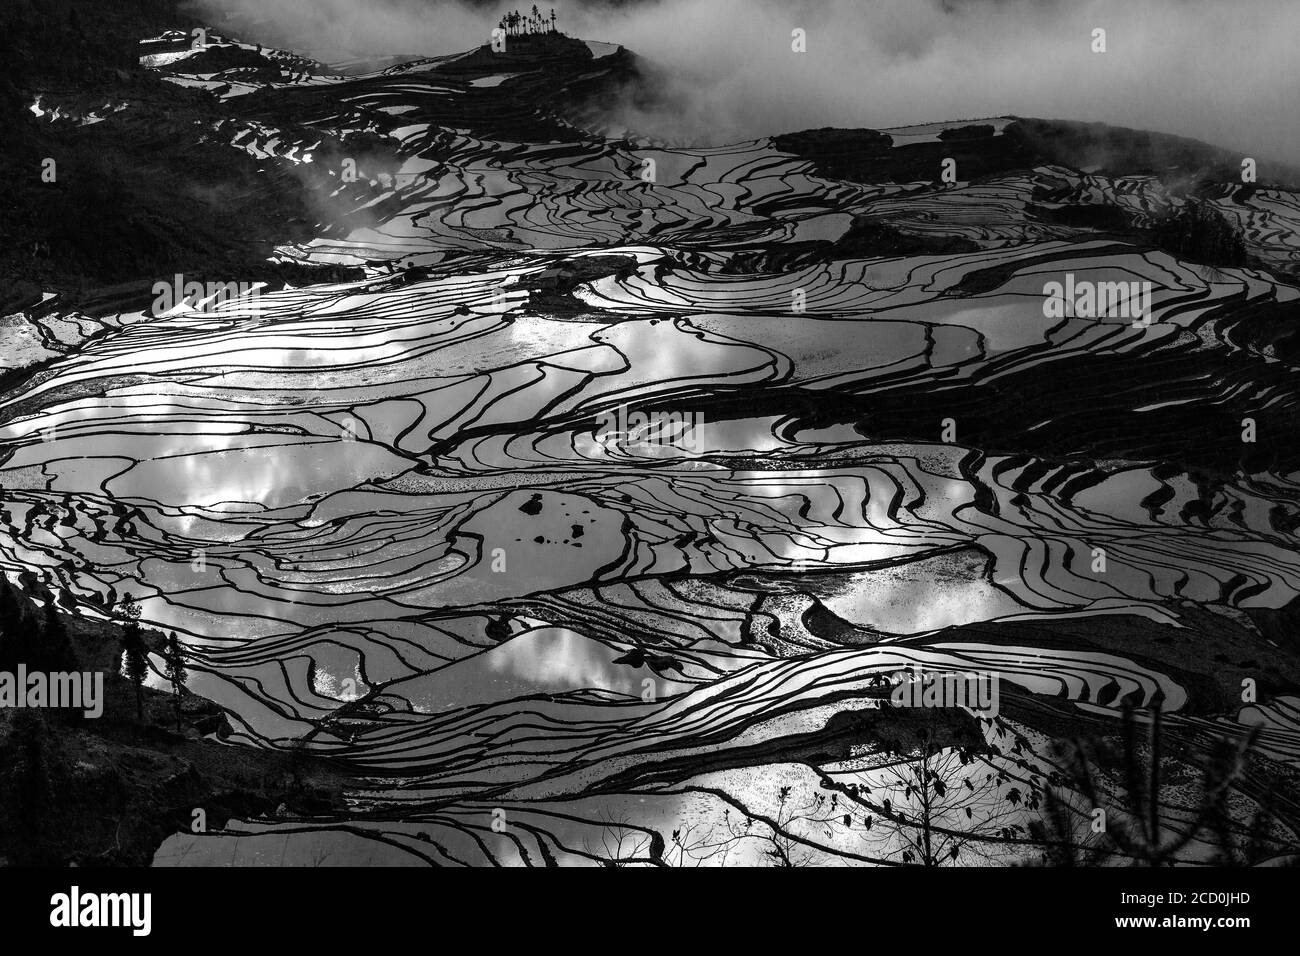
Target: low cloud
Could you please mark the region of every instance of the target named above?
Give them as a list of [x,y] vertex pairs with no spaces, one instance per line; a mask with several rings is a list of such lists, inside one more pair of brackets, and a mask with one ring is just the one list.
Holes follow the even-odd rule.
[[[1009,114],[1105,122],[1191,136],[1261,157],[1300,161],[1300,113],[1293,108],[1300,68],[1292,46],[1300,32],[1300,5],[1290,0],[924,0],[649,0],[621,2],[571,2],[555,5],[562,28],[572,35],[622,44],[658,66],[670,108],[627,117],[642,132],[676,139],[723,142],[818,126],[874,127]],[[453,0],[199,0],[212,17],[271,42],[304,50],[418,54],[450,53],[483,43],[501,13],[519,4],[464,3]],[[807,53],[793,53],[791,30],[806,31]],[[1095,28],[1106,30],[1107,53],[1091,51]]]

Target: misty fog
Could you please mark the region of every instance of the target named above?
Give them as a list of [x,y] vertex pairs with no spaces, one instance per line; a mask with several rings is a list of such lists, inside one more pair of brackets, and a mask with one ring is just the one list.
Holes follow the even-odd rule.
[[[562,29],[572,35],[622,44],[661,68],[668,107],[651,114],[629,112],[622,119],[640,132],[676,140],[720,143],[819,126],[879,127],[1006,114],[1097,121],[1191,136],[1254,155],[1293,161],[1300,159],[1300,114],[1295,108],[1300,66],[1292,48],[1300,31],[1300,2],[1277,0],[932,0],[650,0],[613,4],[588,0],[555,4]],[[500,14],[522,4],[465,3],[449,0],[196,0],[206,14],[247,36],[327,57],[371,53],[435,54],[456,52],[484,43]],[[792,52],[791,30],[806,30],[807,53]],[[1092,52],[1092,32],[1105,29],[1107,53]]]

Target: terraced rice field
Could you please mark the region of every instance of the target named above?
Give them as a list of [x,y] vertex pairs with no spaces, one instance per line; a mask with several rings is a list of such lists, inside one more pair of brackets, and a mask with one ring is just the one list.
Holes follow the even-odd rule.
[[[217,130],[233,148],[322,182],[317,237],[277,248],[281,262],[361,267],[364,277],[93,317],[46,307],[21,317],[50,364],[0,400],[0,565],[41,575],[81,614],[108,614],[130,592],[150,625],[179,635],[192,657],[190,687],[227,711],[230,746],[304,748],[341,759],[359,779],[342,817],[242,821],[164,843],[156,864],[745,862],[900,863],[901,835],[888,819],[899,758],[878,743],[907,729],[880,701],[902,669],[997,675],[1000,718],[976,721],[978,772],[994,775],[975,816],[989,820],[961,859],[1008,863],[1031,856],[1029,794],[1059,769],[1049,742],[1072,732],[1117,726],[1122,707],[1160,705],[1185,757],[1260,723],[1260,756],[1241,785],[1239,819],[1270,797],[1278,841],[1294,843],[1300,808],[1284,785],[1300,767],[1293,622],[1300,581],[1295,321],[1300,212],[1294,192],[1263,186],[1243,201],[1228,187],[1207,201],[1243,228],[1251,265],[1216,268],[1046,211],[1103,207],[1138,231],[1181,202],[1154,174],[1109,175],[1036,160],[968,179],[833,174],[833,162],[778,137],[711,148],[670,147],[584,128],[556,107],[620,65],[623,51],[507,63],[451,56],[360,74],[296,59],[248,76],[197,63],[181,38],[164,36],[141,46],[150,66],[175,82],[208,88],[229,114]],[[1043,288],[1070,275],[1075,283],[1150,283],[1149,318],[1047,314]],[[926,165],[975,122],[883,131],[898,161]],[[357,131],[386,142],[391,162],[355,155],[355,179],[335,160]],[[979,120],[978,148],[998,155],[1019,120]],[[863,222],[887,229],[908,251],[868,250],[853,239]],[[1176,787],[1167,807],[1174,832],[1189,803]],[[1241,700],[1245,678],[1260,684],[1257,702]],[[1212,852],[1199,836],[1186,857]]]

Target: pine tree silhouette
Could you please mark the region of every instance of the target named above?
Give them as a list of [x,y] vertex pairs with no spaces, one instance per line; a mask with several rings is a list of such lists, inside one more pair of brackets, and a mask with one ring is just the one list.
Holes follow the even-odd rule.
[[180,709],[181,699],[184,692],[188,673],[184,663],[184,655],[177,638],[175,632],[170,632],[163,657],[164,661],[164,674],[171,684],[173,697],[173,704],[176,730],[180,731]]
[[135,686],[137,722],[143,724],[143,685],[148,673],[148,661],[147,650],[138,622],[141,612],[139,605],[135,602],[131,593],[127,591],[117,612],[127,620],[123,629],[122,643],[124,676]]

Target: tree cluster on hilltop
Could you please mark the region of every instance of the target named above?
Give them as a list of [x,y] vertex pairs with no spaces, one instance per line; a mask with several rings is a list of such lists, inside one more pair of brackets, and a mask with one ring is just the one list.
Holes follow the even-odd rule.
[[1224,267],[1246,265],[1247,257],[1244,233],[1240,225],[1231,221],[1211,204],[1202,200],[1190,199],[1154,223],[1153,234],[1156,244],[1180,257]]
[[549,16],[540,12],[537,6],[533,5],[530,13],[523,13],[515,11],[503,15],[498,24],[498,28],[503,30],[510,36],[536,35],[558,32],[556,21],[556,13],[552,7]]

